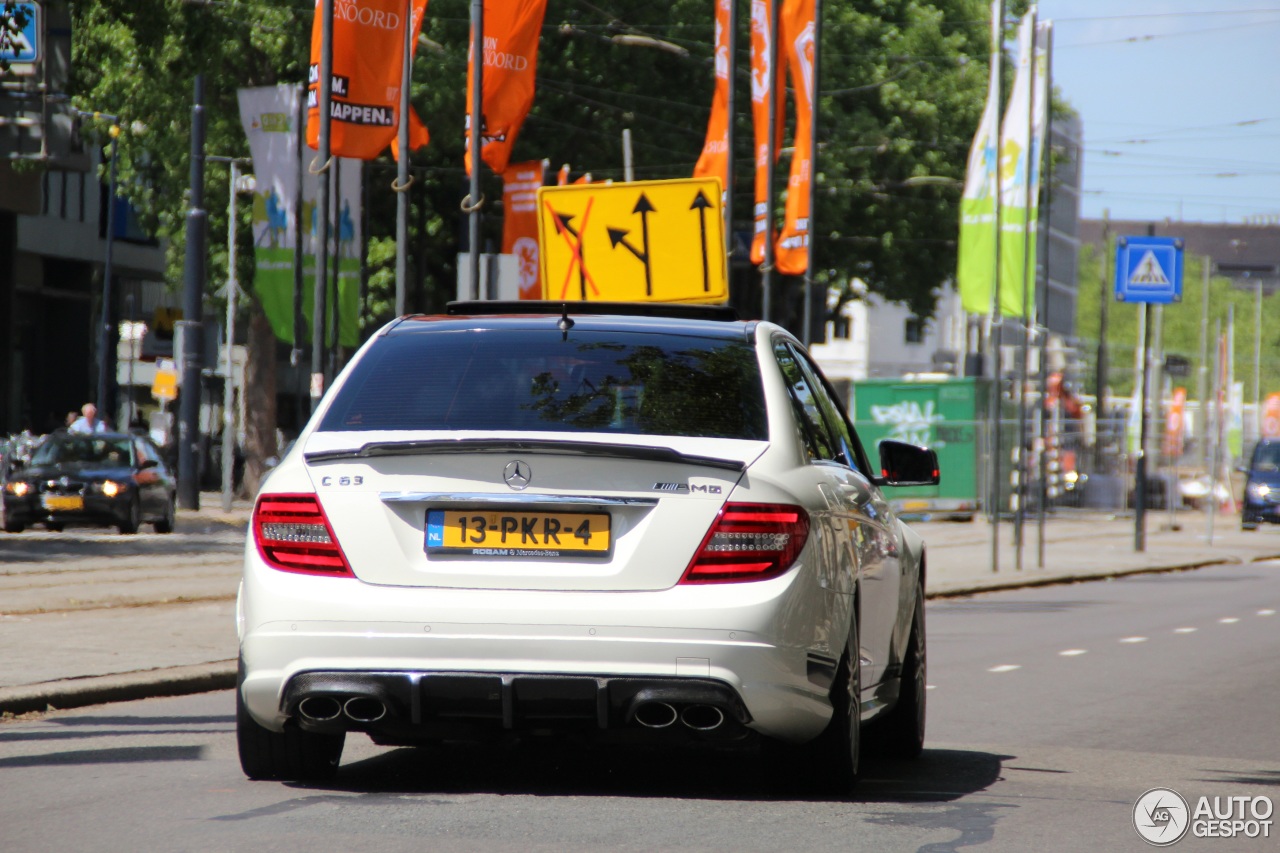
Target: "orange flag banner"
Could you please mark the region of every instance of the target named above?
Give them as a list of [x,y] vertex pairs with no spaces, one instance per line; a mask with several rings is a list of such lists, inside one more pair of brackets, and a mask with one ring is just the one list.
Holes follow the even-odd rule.
[[812,171],[811,155],[814,105],[816,101],[814,0],[785,0],[781,12],[780,27],[782,40],[780,47],[784,50],[795,96],[796,122],[783,228],[776,243],[776,267],[781,274],[802,276],[808,268],[810,237],[809,225]]
[[[753,210],[754,230],[751,248],[751,260],[758,265],[764,261],[765,240],[772,237],[773,229],[771,213],[768,208],[767,189],[768,170],[772,167],[768,154],[768,95],[770,88],[770,78],[777,72],[769,68],[773,35],[770,31],[772,0],[752,0],[751,13],[751,84],[755,155],[755,202]],[[775,162],[781,145],[785,99],[785,87],[779,84],[776,88],[777,97],[774,154]],[[786,54],[779,50],[780,63]]]
[[728,192],[728,126],[729,67],[730,63],[728,43],[729,39],[731,2],[727,0],[717,0],[715,15],[715,84],[710,117],[703,149],[693,172],[694,177],[719,177],[723,188]]
[[[481,158],[495,172],[501,174],[507,167],[516,138],[533,102],[536,79],[537,51],[547,0],[485,0],[484,8]],[[474,57],[469,57],[467,91],[468,115],[466,129],[470,130]],[[471,169],[471,155],[469,149],[464,156],[468,176]]]
[[503,173],[503,236],[502,253],[516,256],[518,267],[519,299],[540,299],[541,295],[536,192],[544,182],[544,162],[533,161],[509,165]]
[[[330,147],[332,155],[369,160],[375,158],[395,140],[398,132],[400,93],[403,64],[405,0],[363,0],[359,3],[338,1],[334,7]],[[307,144],[318,149],[319,127],[319,88],[324,0],[317,0],[312,35],[308,87]],[[427,143],[430,134],[411,108],[410,113],[410,147],[415,149]],[[416,45],[428,0],[413,0],[412,44]]]

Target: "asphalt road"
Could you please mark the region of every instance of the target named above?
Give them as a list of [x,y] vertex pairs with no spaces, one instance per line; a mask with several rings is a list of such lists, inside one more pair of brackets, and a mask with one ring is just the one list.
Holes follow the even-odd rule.
[[[868,760],[859,794],[849,800],[798,797],[765,774],[755,756],[534,744],[503,748],[385,749],[353,736],[336,782],[322,787],[247,782],[235,761],[233,696],[228,692],[100,706],[0,724],[0,849],[5,851],[450,850],[702,850],[1105,851],[1147,850],[1131,824],[1134,801],[1149,788],[1166,785],[1188,798],[1266,795],[1280,800],[1280,564],[1265,563],[944,600],[930,604],[930,737],[925,756],[914,764]],[[1273,850],[1275,831],[1269,840],[1183,838],[1175,850]]]

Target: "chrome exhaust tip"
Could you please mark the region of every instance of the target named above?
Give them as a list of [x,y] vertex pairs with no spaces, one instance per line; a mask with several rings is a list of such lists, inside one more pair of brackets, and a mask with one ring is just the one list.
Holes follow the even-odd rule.
[[365,723],[375,722],[386,716],[387,710],[383,702],[373,697],[357,696],[347,700],[343,707],[343,711],[348,718],[356,722]]
[[634,717],[637,722],[644,727],[656,729],[666,728],[674,724],[679,716],[676,710],[672,705],[662,702],[645,702],[636,707]]
[[327,722],[337,719],[342,713],[342,704],[338,698],[330,696],[311,696],[303,699],[299,704],[298,712],[304,719],[315,722]]
[[697,704],[686,707],[680,715],[680,720],[686,727],[698,731],[711,731],[720,727],[725,721],[724,713],[718,708],[712,705]]

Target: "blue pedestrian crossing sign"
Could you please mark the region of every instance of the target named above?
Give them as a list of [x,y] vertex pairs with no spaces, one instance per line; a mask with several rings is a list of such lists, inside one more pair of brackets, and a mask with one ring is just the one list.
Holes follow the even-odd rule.
[[1148,237],[1121,237],[1117,239],[1115,277],[1115,299],[1122,302],[1168,304],[1181,301],[1183,284],[1183,238],[1146,236]]

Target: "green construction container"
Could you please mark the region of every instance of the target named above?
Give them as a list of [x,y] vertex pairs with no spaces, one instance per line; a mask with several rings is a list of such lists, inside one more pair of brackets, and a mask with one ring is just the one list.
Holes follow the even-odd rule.
[[878,442],[887,438],[930,447],[938,454],[941,478],[938,486],[892,489],[893,504],[899,513],[937,517],[971,518],[982,509],[986,485],[984,478],[988,436],[987,428],[990,381],[984,378],[925,377],[862,380],[853,382],[851,413],[862,442],[873,459],[878,458]]

